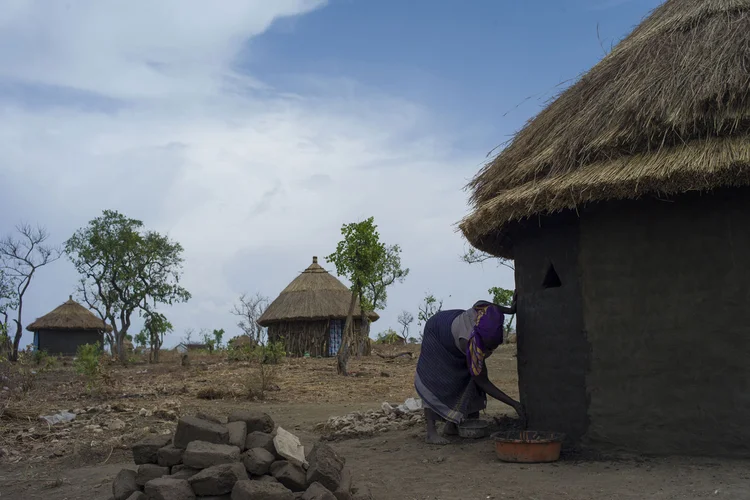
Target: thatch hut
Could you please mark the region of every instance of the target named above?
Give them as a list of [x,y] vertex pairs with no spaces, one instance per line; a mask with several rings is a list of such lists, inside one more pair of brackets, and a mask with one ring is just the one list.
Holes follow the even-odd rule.
[[519,297],[518,356],[520,394],[532,428],[565,431],[573,441],[613,445],[643,452],[750,455],[750,399],[748,395],[750,376],[750,268],[742,257],[750,254],[750,34],[750,0],[670,0],[659,7],[599,63],[532,120],[471,182],[473,212],[459,224],[472,246],[495,255],[514,259]]
[[86,344],[97,344],[103,348],[103,333],[112,331],[111,326],[107,325],[98,317],[79,303],[73,300],[71,295],[69,300],[27,326],[27,330],[34,333],[34,346],[35,350],[45,351],[49,354],[71,356],[76,354],[78,346]]
[[[288,355],[301,356],[308,352],[311,356],[335,356],[341,343],[344,326],[351,300],[351,291],[335,277],[318,264],[317,257],[313,257],[312,264],[291,282],[269,306],[258,320],[260,326],[267,327],[269,341],[283,341]],[[361,311],[358,301],[355,307],[354,332],[359,332],[361,325]],[[368,317],[372,323],[380,317],[375,312],[369,312]]]

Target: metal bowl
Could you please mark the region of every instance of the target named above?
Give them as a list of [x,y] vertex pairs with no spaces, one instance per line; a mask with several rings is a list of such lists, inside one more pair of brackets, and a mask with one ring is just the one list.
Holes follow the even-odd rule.
[[463,438],[476,439],[481,438],[486,436],[488,431],[489,423],[483,420],[467,420],[458,426],[458,430],[459,436]]

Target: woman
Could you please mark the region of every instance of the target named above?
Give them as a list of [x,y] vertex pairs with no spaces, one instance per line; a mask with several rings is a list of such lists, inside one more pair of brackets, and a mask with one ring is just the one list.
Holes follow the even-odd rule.
[[485,360],[503,341],[504,314],[516,314],[516,295],[514,294],[511,306],[506,307],[483,301],[476,302],[470,310],[449,310],[438,312],[426,322],[415,382],[415,387],[423,402],[426,421],[427,443],[442,445],[450,443],[436,432],[436,422],[438,418],[447,422],[443,434],[452,435],[457,434],[457,425],[467,418],[478,418],[480,410],[486,409],[486,394],[514,408],[520,417],[524,418],[522,406],[499,389],[489,380]]

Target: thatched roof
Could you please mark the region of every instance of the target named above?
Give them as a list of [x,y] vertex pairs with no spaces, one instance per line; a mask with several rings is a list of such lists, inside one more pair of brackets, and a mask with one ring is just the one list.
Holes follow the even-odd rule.
[[471,182],[473,212],[460,223],[461,231],[474,246],[497,255],[512,257],[511,242],[505,238],[508,224],[528,217],[578,208],[589,202],[635,198],[655,194],[677,194],[691,191],[750,185],[750,0],[667,0],[593,68],[524,127],[503,151],[487,164]]
[[73,300],[71,295],[69,300],[27,326],[27,330],[32,332],[41,330],[82,331],[112,331],[111,326],[107,325],[90,311],[80,304]]
[[[334,276],[330,274],[318,264],[317,257],[313,257],[313,261],[311,265],[288,285],[281,293],[268,307],[258,321],[259,325],[264,326],[283,321],[309,321],[333,319],[346,319],[351,299],[351,291]],[[370,321],[376,321],[379,317],[374,311],[368,314]],[[361,313],[358,301],[355,308],[355,317],[359,317]]]

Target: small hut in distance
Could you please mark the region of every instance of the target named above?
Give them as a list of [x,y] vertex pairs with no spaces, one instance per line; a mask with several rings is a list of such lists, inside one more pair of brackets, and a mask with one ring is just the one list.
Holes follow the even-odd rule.
[[69,300],[27,326],[27,330],[34,333],[34,349],[38,351],[45,351],[49,354],[54,355],[72,356],[76,354],[78,346],[86,344],[98,344],[101,348],[103,344],[103,332],[110,332],[112,328],[86,308],[74,300],[70,295]]
[[[312,356],[335,356],[341,344],[343,330],[351,299],[351,291],[335,277],[318,264],[317,257],[313,257],[312,264],[288,285],[270,305],[258,320],[260,326],[268,328],[268,340],[272,342],[283,341],[287,355],[302,356],[307,352]],[[354,313],[354,329],[357,333],[361,327],[361,308],[357,301]],[[368,317],[372,323],[380,317],[374,312],[369,312]]]

